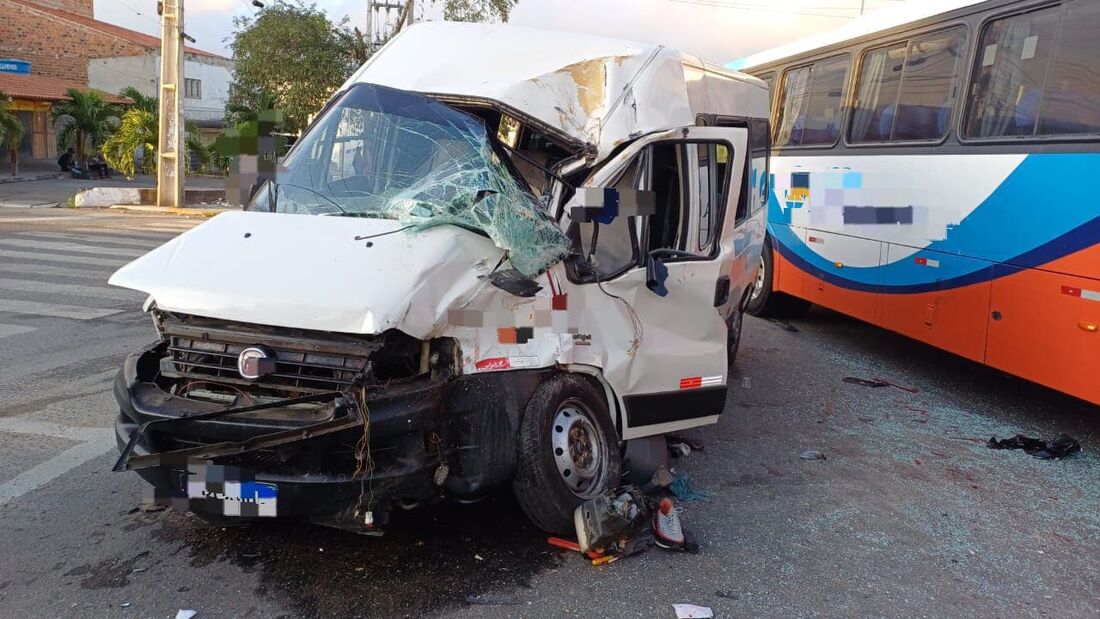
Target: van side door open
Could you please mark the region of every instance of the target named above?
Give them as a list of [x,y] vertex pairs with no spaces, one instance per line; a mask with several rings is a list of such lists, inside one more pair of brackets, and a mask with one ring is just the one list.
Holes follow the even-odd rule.
[[[578,268],[569,269],[579,285],[573,288],[586,308],[603,308],[581,313],[580,331],[601,338],[604,359],[589,359],[588,363],[601,366],[606,380],[620,400],[622,438],[629,439],[715,422],[725,406],[727,377],[727,320],[739,309],[740,298],[730,291],[738,223],[736,219],[746,161],[747,130],[739,127],[690,127],[651,136],[631,145],[590,178],[585,187],[611,187],[652,192],[654,212],[573,224],[572,231],[582,250]],[[737,281],[734,288],[744,290],[744,282]],[[574,361],[584,364],[581,353]],[[607,296],[619,301],[609,305]]]

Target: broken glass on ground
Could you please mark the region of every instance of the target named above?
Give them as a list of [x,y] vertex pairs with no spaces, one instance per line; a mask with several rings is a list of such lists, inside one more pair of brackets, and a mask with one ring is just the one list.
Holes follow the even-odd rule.
[[534,277],[561,259],[569,251],[569,241],[511,169],[506,155],[496,149],[483,120],[421,95],[369,84],[357,84],[346,91],[287,156],[275,182],[269,184],[248,209],[289,213],[391,219],[400,222],[410,234],[443,225],[454,225],[486,236],[498,247],[506,251],[513,267],[526,277]]

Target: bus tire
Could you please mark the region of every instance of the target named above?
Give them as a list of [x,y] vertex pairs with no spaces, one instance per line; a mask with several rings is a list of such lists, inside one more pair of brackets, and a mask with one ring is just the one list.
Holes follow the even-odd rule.
[[574,535],[574,510],[586,500],[617,488],[621,478],[621,453],[617,434],[603,393],[587,378],[574,374],[559,374],[548,379],[538,387],[528,403],[521,423],[516,475],[513,481],[513,491],[520,506],[533,523],[549,533]]
[[761,260],[756,280],[748,301],[745,308],[748,313],[755,316],[774,318],[797,318],[803,316],[813,304],[808,301],[773,290],[774,272],[774,259],[771,239],[769,235],[765,240],[761,256]]

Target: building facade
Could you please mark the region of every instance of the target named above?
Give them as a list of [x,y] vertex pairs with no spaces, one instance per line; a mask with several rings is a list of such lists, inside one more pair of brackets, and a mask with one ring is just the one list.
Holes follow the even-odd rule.
[[[93,0],[0,0],[0,89],[13,97],[12,107],[23,121],[27,134],[20,149],[22,158],[47,159],[56,157],[56,136],[49,113],[53,104],[65,99],[66,88],[101,90],[111,101],[125,103],[116,93],[130,85],[151,97],[159,94],[160,42],[159,38],[94,19]],[[185,50],[185,80],[184,115],[209,133],[216,133],[221,126],[233,69],[231,59],[187,46]]]

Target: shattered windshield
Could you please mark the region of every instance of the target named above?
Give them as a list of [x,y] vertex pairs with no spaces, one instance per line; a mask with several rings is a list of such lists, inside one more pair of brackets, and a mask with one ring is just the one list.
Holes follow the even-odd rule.
[[516,179],[503,159],[494,150],[483,121],[421,95],[360,83],[349,89],[324,115],[286,157],[274,183],[268,183],[249,208],[289,213],[382,218],[398,220],[412,233],[440,225],[455,225],[487,235],[499,247],[507,251],[513,267],[530,278],[558,261],[568,251],[568,240],[555,224],[546,217],[538,200]]

